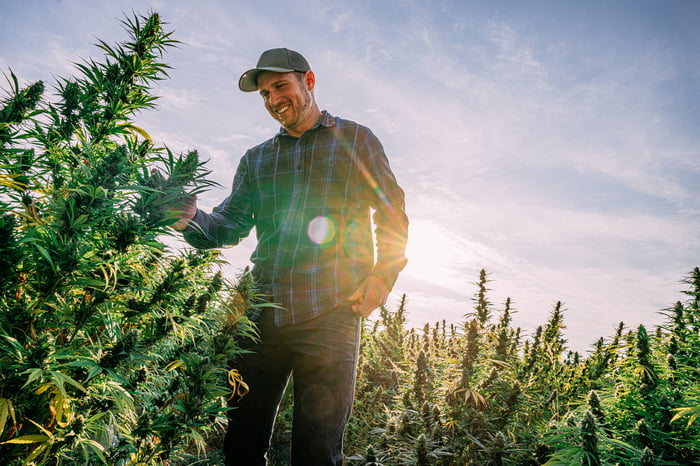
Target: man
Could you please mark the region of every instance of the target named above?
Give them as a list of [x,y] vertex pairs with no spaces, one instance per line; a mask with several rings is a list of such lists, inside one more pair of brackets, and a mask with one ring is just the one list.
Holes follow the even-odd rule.
[[[233,404],[224,446],[227,465],[265,465],[276,413],[291,374],[294,378],[294,415],[292,433],[292,464],[305,466],[342,465],[342,436],[353,403],[361,320],[384,303],[406,261],[404,254],[408,222],[404,208],[404,194],[391,171],[380,142],[368,128],[320,111],[314,97],[315,77],[303,55],[284,48],[264,51],[254,68],[241,75],[238,88],[246,92],[259,91],[269,114],[282,125],[278,135],[245,152],[235,174],[231,194],[209,214],[197,209],[194,201],[182,207],[181,220],[175,227],[183,230],[185,239],[196,248],[210,248],[236,244],[255,227],[258,244],[251,258],[254,265],[252,273],[262,288],[280,308],[267,308],[256,318],[261,340],[235,365],[251,391]],[[375,211],[376,255],[372,237],[371,209]]]

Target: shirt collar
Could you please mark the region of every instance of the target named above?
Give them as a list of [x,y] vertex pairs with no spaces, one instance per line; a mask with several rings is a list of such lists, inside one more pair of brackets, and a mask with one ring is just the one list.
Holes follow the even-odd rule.
[[[335,127],[335,118],[329,114],[326,110],[323,110],[318,120],[311,129],[310,128],[307,132],[314,130],[321,126],[328,128]],[[284,137],[293,137],[287,132],[285,128],[281,127],[279,131],[275,138]]]

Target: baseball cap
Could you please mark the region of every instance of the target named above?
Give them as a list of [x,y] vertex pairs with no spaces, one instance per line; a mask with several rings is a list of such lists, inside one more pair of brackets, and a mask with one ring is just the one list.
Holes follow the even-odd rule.
[[269,71],[282,73],[295,71],[302,72],[310,71],[310,66],[304,57],[298,52],[284,48],[274,48],[266,51],[262,53],[257,63],[256,67],[245,72],[239,79],[239,88],[245,92],[253,92],[258,90],[257,78],[263,71]]

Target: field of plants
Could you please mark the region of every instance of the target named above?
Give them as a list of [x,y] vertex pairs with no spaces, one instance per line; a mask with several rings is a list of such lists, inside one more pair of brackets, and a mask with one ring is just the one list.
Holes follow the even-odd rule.
[[699,337],[700,269],[696,268],[687,278],[687,301],[679,301],[668,312],[667,323],[650,332],[642,325],[629,329],[621,322],[615,335],[599,339],[586,357],[566,350],[564,316],[558,302],[546,323],[537,328],[532,339],[522,339],[520,329],[509,326],[512,317],[508,300],[499,311],[488,302],[487,276],[482,270],[472,311],[459,326],[440,321],[417,332],[404,328],[405,304],[394,312],[382,309],[381,320],[365,334],[356,407],[347,438],[351,464],[472,465],[686,465],[700,463],[700,426],[695,422],[700,412],[700,342]]
[[[255,338],[255,326],[242,315],[243,308],[262,305],[249,275],[222,277],[219,253],[191,250],[171,251],[164,242],[177,218],[166,208],[179,198],[209,189],[208,171],[195,150],[181,155],[154,145],[146,130],[135,125],[135,114],[154,105],[153,84],[168,76],[163,54],[175,42],[156,13],[124,19],[127,40],[116,45],[98,42],[103,58],[77,64],[75,77],[60,78],[51,91],[41,81],[25,85],[8,70],[0,101],[0,465],[222,465],[219,449],[228,397],[245,395],[247,387],[234,367],[242,339]],[[346,433],[347,463],[353,465],[700,465],[700,268],[685,276],[686,293],[666,310],[666,322],[657,328],[621,323],[616,333],[592,343],[589,355],[567,351],[563,307],[555,305],[547,322],[536,329],[513,328],[510,301],[497,305],[489,301],[489,278],[484,270],[474,285],[474,298],[461,323],[433,322],[418,331],[406,327],[407,298],[394,310],[382,307],[377,320],[365,323],[354,411]],[[292,395],[285,396],[273,439],[272,464],[287,465]]]

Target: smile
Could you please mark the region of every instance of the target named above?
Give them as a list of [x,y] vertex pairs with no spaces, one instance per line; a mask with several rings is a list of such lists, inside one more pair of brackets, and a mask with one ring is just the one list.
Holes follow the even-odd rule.
[[277,115],[281,115],[285,113],[289,108],[289,105],[288,105],[286,106],[285,106],[275,110],[275,112]]

